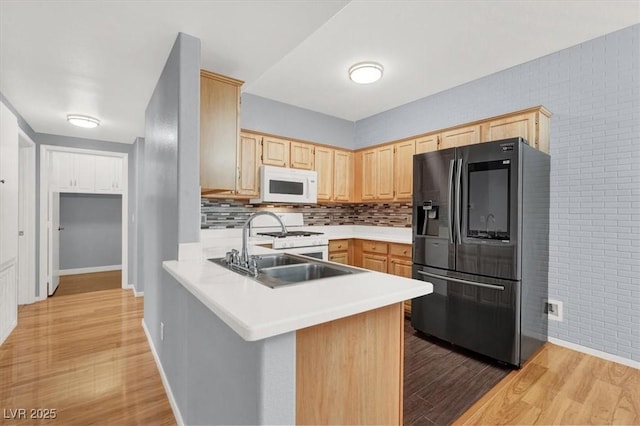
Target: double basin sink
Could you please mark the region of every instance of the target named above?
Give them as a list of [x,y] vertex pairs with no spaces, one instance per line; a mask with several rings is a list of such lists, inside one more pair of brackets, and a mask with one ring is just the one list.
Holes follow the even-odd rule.
[[277,253],[279,254],[274,254],[255,256],[257,268],[257,276],[228,264],[225,258],[209,259],[210,261],[235,272],[249,277],[262,284],[271,288],[275,288],[302,283],[314,280],[365,272],[364,270],[325,262],[298,255]]

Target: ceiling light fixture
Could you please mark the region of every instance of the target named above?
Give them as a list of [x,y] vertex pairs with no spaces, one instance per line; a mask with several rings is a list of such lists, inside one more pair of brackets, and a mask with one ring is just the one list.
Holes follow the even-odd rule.
[[79,127],[88,128],[95,128],[100,124],[100,120],[90,116],[70,114],[71,115],[67,115],[67,121],[72,124]]
[[362,84],[369,84],[374,82],[378,80],[382,77],[383,73],[383,68],[380,64],[373,62],[362,62],[354,65],[349,68],[349,76],[351,80],[357,83]]

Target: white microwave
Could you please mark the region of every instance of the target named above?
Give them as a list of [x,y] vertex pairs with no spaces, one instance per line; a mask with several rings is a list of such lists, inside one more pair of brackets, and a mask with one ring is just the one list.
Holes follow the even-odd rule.
[[262,165],[260,168],[260,198],[256,199],[251,199],[250,202],[255,204],[272,202],[291,203],[306,203],[313,204],[317,203],[317,171],[312,171]]

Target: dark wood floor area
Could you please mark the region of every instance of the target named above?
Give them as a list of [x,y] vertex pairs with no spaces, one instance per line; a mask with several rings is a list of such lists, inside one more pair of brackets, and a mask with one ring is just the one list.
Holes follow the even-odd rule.
[[114,271],[109,271],[92,273],[61,276],[59,285],[54,294],[54,297],[70,295],[121,288],[121,269]]
[[512,370],[488,359],[473,353],[436,340],[414,330],[409,321],[405,320],[404,400],[404,425],[447,425],[453,422]]

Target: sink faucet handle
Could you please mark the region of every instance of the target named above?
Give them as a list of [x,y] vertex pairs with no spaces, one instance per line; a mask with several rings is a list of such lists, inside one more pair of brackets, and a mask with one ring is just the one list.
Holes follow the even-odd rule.
[[239,261],[239,254],[238,250],[234,249],[230,250],[232,251],[227,252],[225,256],[225,260],[227,264],[231,264],[238,265]]
[[251,256],[248,263],[248,267],[255,277],[256,276],[258,275],[258,258],[255,256]]

